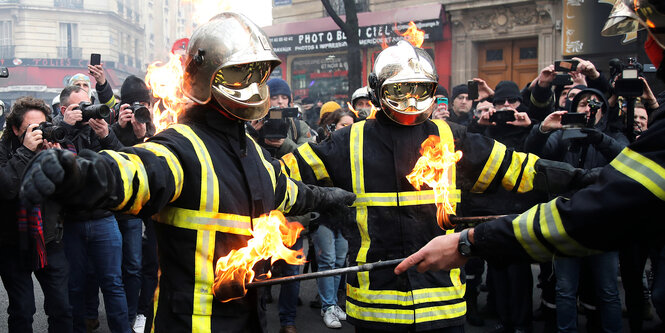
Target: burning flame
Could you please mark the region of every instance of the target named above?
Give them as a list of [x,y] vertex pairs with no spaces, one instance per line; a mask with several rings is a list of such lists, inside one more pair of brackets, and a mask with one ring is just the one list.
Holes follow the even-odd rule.
[[423,184],[429,185],[434,191],[435,195],[435,203],[437,207],[437,222],[441,229],[451,229],[454,227],[447,215],[455,212],[449,200],[449,189],[456,184],[450,184],[455,165],[462,157],[462,151],[454,151],[454,144],[451,139],[447,142],[442,142],[439,136],[431,135],[421,144],[421,152],[422,156],[418,159],[411,173],[406,176],[409,181],[418,191]]
[[[370,102],[371,108],[370,113],[366,119],[375,119],[375,114],[376,116],[377,110],[376,108],[370,100]],[[355,118],[359,118],[359,114],[353,107],[350,102],[347,102],[347,106],[350,111],[357,117]]]
[[416,24],[412,21],[409,22],[409,27],[404,33],[400,33],[396,28],[395,31],[398,35],[402,36],[411,44],[416,47],[421,47],[424,41],[425,32],[417,28]]
[[[305,264],[305,259],[302,250],[295,251],[287,248],[294,244],[303,229],[302,225],[296,222],[288,222],[279,211],[271,211],[269,215],[264,214],[253,222],[254,228],[251,232],[253,237],[246,246],[237,250],[232,250],[227,256],[219,258],[216,264],[214,285],[212,290],[217,290],[219,285],[230,282],[240,283],[246,292],[245,283],[252,282],[256,273],[251,269],[258,261],[270,259],[271,264],[280,259],[284,259],[288,263],[294,265]],[[269,272],[267,277],[271,277]]]
[[166,65],[158,61],[153,63],[148,67],[145,81],[149,88],[152,89],[153,96],[159,99],[153,109],[153,119],[158,133],[167,128],[170,124],[177,123],[178,117],[183,110],[189,99],[184,96],[181,86],[184,74],[181,56],[171,53],[169,53],[170,58]]

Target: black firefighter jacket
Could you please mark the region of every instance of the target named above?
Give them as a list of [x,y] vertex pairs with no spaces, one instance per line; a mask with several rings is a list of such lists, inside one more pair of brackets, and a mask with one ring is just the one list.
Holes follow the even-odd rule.
[[[348,236],[350,265],[407,257],[436,237],[445,233],[437,224],[434,192],[427,187],[418,191],[409,183],[405,176],[410,173],[419,157],[421,144],[430,134],[452,139],[454,135],[456,149],[462,150],[463,156],[457,165],[457,188],[469,188],[476,193],[500,186],[525,192],[531,190],[536,156],[511,151],[502,144],[478,134],[466,133],[459,125],[430,120],[415,126],[401,126],[388,119],[382,112],[378,112],[376,118],[359,122],[333,133],[331,138],[317,145],[304,144],[292,155],[287,155],[282,159],[291,177],[300,178],[307,183],[330,184],[356,193],[355,214],[356,224]],[[358,327],[394,331],[412,329],[419,331],[459,325],[463,325],[466,306],[464,299],[465,281],[459,270],[419,273],[414,269],[398,276],[389,269],[348,274],[346,311],[351,323]],[[459,202],[459,189],[449,188],[452,204]]]

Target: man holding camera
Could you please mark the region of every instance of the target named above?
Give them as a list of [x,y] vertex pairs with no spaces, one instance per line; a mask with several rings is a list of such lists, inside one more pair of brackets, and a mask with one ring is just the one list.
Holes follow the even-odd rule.
[[[69,294],[73,310],[75,331],[85,331],[86,324],[85,315],[93,315],[86,312],[86,298],[94,295],[86,295],[86,290],[98,290],[86,285],[94,282],[88,280],[89,267],[91,267],[104,296],[108,324],[112,332],[127,332],[129,327],[126,296],[123,286],[121,269],[122,255],[122,239],[116,219],[110,211],[102,209],[83,210],[70,207],[65,212],[64,245],[70,267]],[[86,91],[77,86],[68,86],[60,94],[62,116],[55,119],[67,132],[67,149],[81,155],[86,149],[96,152],[106,149],[116,150],[123,147],[103,117],[108,114],[108,107],[104,105],[89,105],[90,100]]]

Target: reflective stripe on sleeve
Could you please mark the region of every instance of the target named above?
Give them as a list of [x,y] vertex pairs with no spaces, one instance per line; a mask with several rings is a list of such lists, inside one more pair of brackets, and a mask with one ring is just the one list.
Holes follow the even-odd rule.
[[527,158],[527,154],[519,152],[512,152],[511,162],[508,169],[505,173],[502,179],[502,187],[510,192],[514,188],[517,183],[522,167],[524,160]]
[[542,235],[545,239],[562,253],[571,256],[579,256],[583,254],[592,254],[597,252],[584,247],[568,235],[561,220],[556,204],[556,198],[547,203],[540,205],[540,215],[539,222]]
[[[379,193],[359,193],[353,206],[380,206],[387,207],[435,204],[435,192],[432,190],[424,190],[420,191],[414,191]],[[450,202],[460,202],[461,198],[460,190],[451,187],[449,197]]]
[[193,230],[212,231],[221,232],[244,235],[251,235],[251,217],[247,216],[233,214],[209,212],[167,206],[153,217],[156,221],[177,227]]
[[314,173],[317,180],[329,179],[330,177],[322,161],[316,154],[311,147],[309,143],[306,143],[297,148],[297,149],[304,160],[312,169]]
[[167,148],[159,144],[152,142],[145,142],[134,146],[136,147],[145,149],[151,152],[157,156],[164,158],[169,168],[174,179],[175,186],[175,190],[173,196],[169,202],[172,202],[177,199],[180,195],[182,190],[183,184],[183,172],[182,167],[179,161],[175,155]]
[[281,159],[281,161],[285,164],[288,169],[288,173],[289,177],[298,181],[302,181],[302,179],[298,165],[296,157],[291,153],[284,155]]
[[125,206],[129,201],[132,196],[133,192],[133,183],[134,175],[136,171],[136,167],[128,160],[117,152],[110,150],[101,151],[111,157],[115,161],[118,166],[121,179],[123,187],[123,200],[116,206],[111,209],[117,211],[124,209]]
[[536,173],[535,168],[535,164],[539,158],[539,157],[533,154],[528,154],[528,159],[523,169],[522,175],[517,192],[520,193],[530,192],[533,188],[533,183],[534,177]]
[[276,209],[284,213],[288,213],[293,206],[297,199],[298,193],[298,187],[291,178],[286,177],[286,192],[284,198],[280,204]]
[[133,154],[129,154],[121,152],[120,154],[131,161],[136,168],[136,174],[138,178],[138,186],[135,197],[133,201],[132,205],[129,210],[124,210],[129,214],[134,215],[138,214],[145,204],[149,201],[150,197],[149,181],[145,167],[141,159],[137,155]]
[[614,168],[628,177],[639,183],[661,200],[665,200],[665,168],[652,160],[634,151],[629,148],[625,148],[610,164]]
[[488,159],[482,171],[473,187],[472,186],[471,192],[477,193],[481,193],[485,191],[489,186],[493,180],[501,165],[503,161],[504,157],[506,153],[506,146],[500,143],[495,141],[492,150]]
[[536,214],[539,208],[539,204],[520,215],[512,221],[513,230],[516,238],[528,254],[537,261],[546,261],[551,260],[553,253],[546,248],[537,238],[534,229],[534,219],[536,218]]

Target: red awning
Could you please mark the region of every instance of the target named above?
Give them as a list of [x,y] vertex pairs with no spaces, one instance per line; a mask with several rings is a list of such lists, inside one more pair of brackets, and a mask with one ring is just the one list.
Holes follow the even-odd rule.
[[[87,74],[87,69],[79,68],[62,68],[48,67],[26,66],[9,67],[9,78],[0,80],[0,87],[15,86],[47,86],[47,88],[64,88],[70,77],[78,73],[83,73],[89,76],[93,85],[96,83],[93,77]],[[113,88],[118,88],[122,83],[119,79],[115,70],[106,68],[105,71],[107,80]]]
[[[426,20],[439,18],[442,8],[441,4],[434,3],[410,7],[374,12],[364,12],[358,13],[358,17],[359,27],[363,27],[375,25],[401,23],[405,22]],[[338,30],[339,28],[331,17],[325,17],[304,21],[283,23],[261,28],[270,36],[281,36],[323,31]],[[341,16],[342,20],[345,20],[345,16]]]

